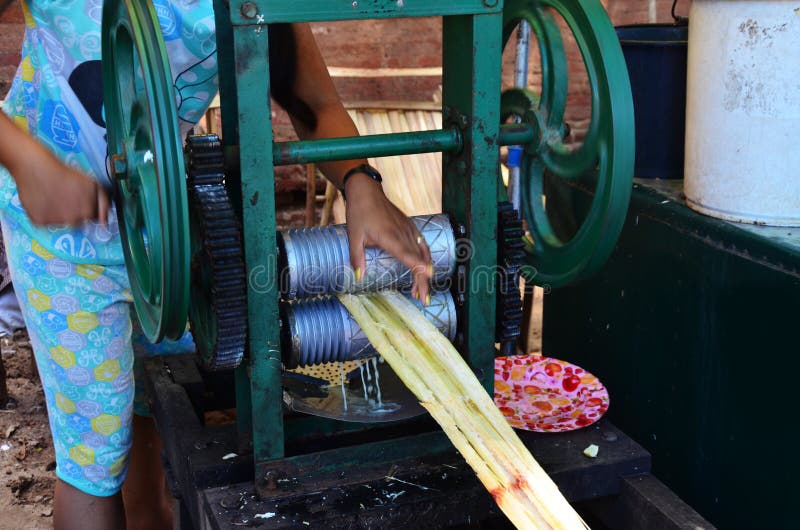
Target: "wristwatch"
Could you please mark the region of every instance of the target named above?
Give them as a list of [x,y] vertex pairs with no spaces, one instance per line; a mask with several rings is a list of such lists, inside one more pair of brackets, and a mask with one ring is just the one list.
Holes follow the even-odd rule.
[[342,179],[340,190],[344,199],[346,199],[345,192],[345,187],[347,180],[355,174],[362,173],[366,175],[378,183],[382,183],[382,177],[379,171],[375,168],[367,164],[362,164],[348,170],[345,174]]

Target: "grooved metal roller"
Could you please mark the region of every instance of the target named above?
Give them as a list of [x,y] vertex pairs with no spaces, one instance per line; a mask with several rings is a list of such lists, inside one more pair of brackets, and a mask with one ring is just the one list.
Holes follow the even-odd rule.
[[[281,273],[281,293],[284,298],[289,299],[344,292],[363,292],[391,288],[402,289],[411,287],[413,278],[410,270],[386,252],[378,248],[365,248],[367,266],[363,278],[356,282],[350,262],[348,238],[345,224],[336,226],[286,230],[279,234],[279,269]],[[413,217],[412,219],[430,249],[434,274],[433,283],[445,283],[454,274],[456,263],[456,241],[449,218],[443,214]]]
[[[281,314],[282,326],[282,347],[284,363],[289,367],[312,365],[327,362],[353,360],[375,355],[374,350],[354,320],[336,298],[327,295],[346,292],[368,292],[383,289],[409,289],[413,281],[410,270],[386,252],[377,248],[366,248],[366,268],[364,277],[356,282],[349,256],[349,242],[345,225],[286,230],[278,234],[281,291],[283,299]],[[444,213],[411,218],[430,249],[434,271],[433,285],[443,286],[449,283],[456,269],[456,239],[449,219]],[[418,305],[425,315],[452,341],[456,336],[457,320],[455,306],[451,293],[444,290],[433,290],[430,306]]]

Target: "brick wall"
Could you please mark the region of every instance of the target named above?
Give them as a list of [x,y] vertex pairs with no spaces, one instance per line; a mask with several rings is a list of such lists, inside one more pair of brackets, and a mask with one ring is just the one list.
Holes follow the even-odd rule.
[[0,14],[0,98],[4,97],[10,87],[10,82],[16,70],[16,67],[20,59],[19,49],[24,30],[24,26],[22,14],[22,10],[18,2],[14,2],[4,13]]
[[[343,68],[420,68],[441,66],[441,19],[433,18],[407,20],[340,22],[314,25],[314,33],[328,65]],[[418,76],[414,77],[336,77],[334,81],[343,100],[353,103],[367,101],[386,100],[430,101],[439,88],[442,80],[436,76]],[[572,126],[574,140],[579,141],[586,126],[589,113],[589,87],[580,56],[574,42],[567,38],[566,42],[568,59],[570,63],[570,81],[565,120]],[[16,2],[0,18],[0,95],[5,95],[19,59],[19,44],[23,31],[22,11]],[[602,0],[614,23],[623,24],[671,21],[670,10],[672,4],[671,0]],[[304,201],[305,186],[303,169],[298,167],[279,168],[276,184],[279,194],[279,204],[287,206]],[[289,139],[294,137],[288,118],[278,109],[274,116],[276,138]],[[511,85],[513,76],[514,46],[512,41],[504,53],[503,82],[506,87]],[[533,53],[529,70],[529,86],[538,86],[541,74],[537,54]],[[300,218],[300,213],[293,210],[284,221],[290,223]]]
[[[414,20],[341,22],[315,25],[314,32],[328,64],[332,66],[366,68],[405,68],[441,66],[441,21],[437,19],[412,19]],[[336,85],[343,99],[347,101],[382,100],[428,100],[440,84],[440,79],[433,77],[383,77],[375,79],[353,78],[336,78]],[[15,2],[0,17],[0,95],[5,95],[19,59],[19,45],[23,32],[22,10]],[[671,0],[603,0],[614,24],[622,24],[670,21]],[[504,58],[505,82],[510,84],[513,61],[513,46],[509,46]],[[570,49],[570,59],[574,66],[579,60],[574,49]],[[536,64],[531,65],[531,80],[535,80]],[[581,92],[579,82],[574,89]]]

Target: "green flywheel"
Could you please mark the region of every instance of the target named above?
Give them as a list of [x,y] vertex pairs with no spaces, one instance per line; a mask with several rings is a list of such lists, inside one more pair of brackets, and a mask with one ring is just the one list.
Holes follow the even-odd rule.
[[[522,208],[533,242],[528,248],[522,272],[526,279],[540,285],[559,286],[592,273],[605,262],[616,244],[624,222],[631,193],[634,160],[634,126],[632,98],[628,73],[616,33],[599,0],[506,0],[504,8],[503,38],[506,44],[520,21],[527,20],[537,41],[541,60],[542,80],[541,92],[537,94],[527,89],[514,89],[504,92],[501,99],[501,114],[504,119],[512,115],[519,116],[537,132],[533,141],[525,146],[520,172]],[[583,59],[590,85],[591,119],[582,145],[575,150],[563,144],[564,114],[567,100],[568,66],[562,35],[553,13],[558,14],[572,34]],[[551,225],[543,199],[545,178],[570,180],[585,179],[588,174],[594,184],[594,196],[581,225],[570,239],[562,240]]]
[[127,0],[105,0],[103,6],[102,50],[103,90],[110,165],[115,187],[115,198],[125,256],[136,312],[144,334],[151,341],[179,337],[186,329],[189,294],[190,245],[187,196],[182,145],[180,140],[169,64],[160,28],[152,3]]

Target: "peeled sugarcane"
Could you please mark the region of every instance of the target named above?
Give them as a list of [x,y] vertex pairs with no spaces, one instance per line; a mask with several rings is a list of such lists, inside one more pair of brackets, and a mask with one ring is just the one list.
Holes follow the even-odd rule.
[[356,295],[343,294],[339,297],[364,331],[373,345],[440,425],[506,515],[517,528],[566,529],[583,529],[587,527],[521,442],[463,359],[446,338],[403,296],[393,291]]

